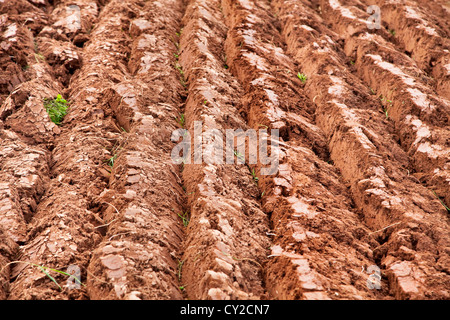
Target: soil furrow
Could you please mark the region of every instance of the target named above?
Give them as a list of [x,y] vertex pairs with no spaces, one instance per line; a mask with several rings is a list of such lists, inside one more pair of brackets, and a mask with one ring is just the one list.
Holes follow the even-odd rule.
[[[243,101],[249,124],[255,128],[261,123],[271,128],[280,128],[282,132],[279,172],[274,176],[260,177],[260,187],[265,193],[263,199],[265,213],[270,214],[274,237],[271,256],[266,268],[266,285],[272,297],[278,299],[369,299],[378,296],[379,292],[369,290],[366,285],[368,275],[360,271],[375,264],[372,251],[378,244],[374,239],[368,236],[370,232],[359,219],[338,170],[326,162],[328,154],[323,132],[314,124],[313,105],[303,92],[303,84],[297,77],[297,67],[283,51],[283,42],[275,26],[266,21],[277,22],[267,14],[271,10],[259,3],[244,1],[232,2],[222,1],[229,28],[226,46],[227,60],[246,91]],[[312,137],[322,151],[314,153],[310,144],[304,142],[305,136]],[[387,294],[385,289],[380,295]]]
[[255,299],[450,299],[450,244],[448,215],[450,203],[450,5],[444,0],[73,0],[0,0],[0,300],[94,300]]
[[[104,191],[95,202],[102,204],[102,216],[107,228],[105,239],[93,252],[88,271],[88,291],[91,299],[182,299],[177,277],[180,246],[183,239],[182,224],[177,213],[184,212],[186,200],[178,167],[171,161],[171,132],[177,129],[177,119],[184,89],[177,77],[177,72],[173,66],[173,53],[176,47],[171,38],[179,29],[178,25],[183,13],[182,1],[162,0],[153,2],[137,1],[111,1],[104,10],[117,12],[117,21],[132,17],[127,23],[98,25],[96,31],[114,25],[115,33],[126,26],[131,40],[131,50],[127,66],[130,72],[104,91],[102,106],[115,117],[118,127],[127,131],[125,140],[117,151],[109,182],[109,189]],[[100,38],[105,34],[98,32]]]
[[[191,157],[190,164],[184,164],[183,175],[188,196],[190,217],[184,248],[182,282],[186,289],[188,299],[258,299],[266,297],[263,286],[262,267],[268,254],[269,242],[266,233],[268,229],[268,219],[260,207],[258,188],[247,167],[243,164],[225,164],[223,149],[217,146],[225,143],[225,130],[247,130],[247,126],[238,113],[240,86],[226,68],[226,58],[223,54],[223,44],[227,29],[223,22],[223,16],[220,10],[220,1],[197,0],[190,2],[183,20],[183,30],[181,36],[179,61],[188,84],[188,95],[185,107],[186,126],[193,135],[194,139],[202,138],[203,160],[197,164],[198,158]],[[230,152],[234,161],[234,146],[226,145],[226,152]]]
[[1,66],[0,71],[0,104],[2,104],[8,95],[21,83],[31,79],[27,70],[29,66],[27,62],[27,57],[33,50],[33,44],[32,37],[33,33],[39,25],[47,23],[47,15],[40,9],[25,0],[15,2],[8,1],[0,3],[1,52],[0,59]]
[[[23,127],[22,111],[26,111],[27,104],[7,118],[6,124],[11,120],[11,128],[36,143],[46,142],[48,149],[53,151],[48,160],[47,180],[45,193],[37,204],[32,218],[29,222],[27,239],[16,260],[28,262],[15,265],[11,276],[13,280],[9,299],[84,298],[84,291],[63,291],[39,268],[27,263],[32,263],[65,271],[71,264],[81,268],[85,267],[90,254],[87,250],[101,237],[94,228],[95,218],[89,210],[91,197],[102,191],[105,184],[95,171],[95,164],[102,161],[105,156],[102,150],[104,144],[98,143],[98,129],[89,132],[83,118],[77,125],[72,120],[80,116],[79,109],[82,102],[71,98],[70,112],[60,128],[50,121],[43,105],[43,98],[52,99],[65,92],[62,85],[52,91],[41,89],[35,85],[28,91],[39,90],[42,99],[33,101],[29,127]],[[80,66],[80,57],[76,47],[69,42],[80,32],[87,32],[80,27],[97,16],[97,10],[89,10],[97,6],[95,1],[78,1],[80,25],[73,31],[72,13],[72,2],[60,2],[56,8],[48,7],[49,19],[53,23],[42,29],[35,37],[35,46],[38,52],[33,57],[41,68],[47,68],[46,72],[37,72],[36,79],[42,83],[42,88],[60,83],[57,79],[64,83],[69,83],[71,74]],[[59,274],[54,278],[63,285],[68,278]],[[57,35],[63,33],[67,36],[56,41]],[[67,71],[63,78],[63,70]]]
[[10,234],[6,233],[5,229],[2,225],[0,228],[0,289],[0,300],[3,300],[7,299],[9,292],[9,286],[11,271],[11,263],[14,259],[16,255],[19,248],[17,243],[11,238]]
[[[345,53],[352,58],[359,76],[366,82],[373,94],[377,94],[382,102],[386,117],[394,122],[396,131],[400,138],[400,144],[412,159],[412,169],[417,173],[416,177],[435,191],[438,196],[443,198],[447,204],[450,200],[450,169],[449,165],[450,151],[450,132],[449,128],[450,100],[437,96],[427,84],[429,78],[416,66],[416,62],[404,54],[399,52],[381,37],[377,35],[364,32],[357,36],[349,36],[345,38]],[[332,16],[331,23],[339,29],[342,19],[339,11],[324,3],[321,11]],[[360,22],[355,19],[347,18],[347,25],[357,27]],[[355,16],[359,16],[357,12],[353,10]],[[385,81],[379,81],[381,75]]]
[[[317,15],[305,6],[295,4],[291,1],[277,1],[281,10],[279,14],[288,48],[309,78],[306,87],[309,96],[316,102],[316,122],[328,137],[331,157],[337,167],[341,170],[343,177],[351,183],[352,194],[356,204],[364,214],[366,223],[374,231],[390,226],[379,234],[383,244],[374,250],[374,258],[386,270],[391,292],[396,299],[411,298],[447,298],[449,293],[446,288],[449,278],[445,271],[448,258],[448,224],[445,210],[427,189],[423,187],[407,174],[408,157],[396,144],[388,126],[388,122],[381,117],[376,100],[367,94],[364,86],[345,67],[347,58],[338,44],[325,34],[320,35],[309,22],[318,19]],[[314,39],[313,43],[304,44],[306,39]],[[343,9],[339,7],[334,13],[341,14]]]
[[[55,139],[60,132],[59,128],[51,121],[44,107],[44,99],[52,99],[62,92],[62,85],[54,78],[51,66],[45,61],[45,57],[39,53],[39,46],[34,35],[40,31],[43,24],[47,23],[47,13],[25,1],[20,1],[11,7],[11,2],[2,4],[1,8],[2,16],[2,57],[9,57],[10,61],[2,61],[2,67],[6,65],[6,69],[2,69],[2,80],[10,81],[6,87],[9,94],[4,100],[0,109],[1,119],[1,175],[2,185],[1,198],[2,205],[1,224],[8,227],[7,232],[13,241],[22,245],[27,242],[28,223],[33,219],[42,196],[46,190],[50,175],[51,155],[50,150],[54,147]],[[5,240],[4,250],[15,261],[20,253],[16,244],[14,251],[5,249],[12,248],[9,240]],[[17,265],[12,265],[8,268],[12,270],[7,280],[16,278]]]
[[[364,1],[350,0],[344,1],[326,0],[320,2],[320,11],[332,24],[334,29],[344,38],[348,38],[369,32],[377,34],[393,44],[398,51],[412,58],[421,70],[422,75],[437,93],[448,99],[450,92],[450,71],[449,67],[450,57],[450,51],[449,30],[445,22],[430,14],[410,0],[393,2],[384,0],[374,1]],[[376,23],[380,25],[371,25],[374,21],[367,11],[370,5],[375,5],[379,10],[379,19]]]
[[[395,38],[401,43],[405,51],[416,61],[420,68],[426,72],[435,79],[436,89],[439,94],[450,99],[450,30],[446,24],[419,5],[407,0],[397,1],[394,3],[384,0],[371,1],[370,4],[379,5],[381,13],[381,18],[389,31],[395,34]],[[369,5],[369,1],[365,2]]]
[[[26,238],[26,222],[23,214],[17,189],[14,183],[16,171],[21,171],[26,174],[34,169],[33,165],[28,165],[24,160],[27,156],[27,151],[33,156],[32,149],[27,144],[20,141],[18,136],[12,131],[5,129],[4,121],[11,111],[5,112],[4,101],[14,89],[22,83],[31,79],[25,75],[24,67],[27,63],[27,55],[33,52],[31,43],[32,33],[24,28],[20,28],[20,19],[23,14],[37,13],[39,10],[28,3],[19,3],[14,11],[11,5],[1,3],[0,8],[0,22],[1,46],[2,50],[0,56],[1,67],[0,72],[0,99],[2,114],[0,122],[0,169],[1,184],[0,199],[0,230],[1,238],[0,261],[0,299],[5,300],[9,293],[9,285],[11,273],[11,264],[17,254],[20,245]],[[15,101],[10,97],[10,105]],[[27,100],[25,95],[21,100]]]
[[[437,0],[433,1],[421,0],[414,0],[422,9],[426,11],[426,17],[432,17],[434,23],[438,25],[442,29],[446,31],[448,36],[450,33],[450,22],[448,19],[444,19],[450,14],[450,4],[445,0]],[[443,19],[439,17],[444,17]]]
[[[402,70],[400,63],[394,64],[388,62],[382,58],[386,52],[390,57],[401,56],[398,52],[383,49],[373,50],[372,40],[364,41],[365,39],[358,38],[350,41],[345,45],[347,50],[353,50],[357,55],[355,65],[361,78],[379,95],[383,103],[386,117],[393,122],[400,138],[400,144],[412,159],[412,166],[418,179],[435,191],[446,203],[450,203],[450,132],[449,127],[450,101],[437,96],[415,81],[413,77]],[[379,82],[379,75],[383,75],[384,81]],[[375,55],[368,52],[377,52]],[[409,69],[414,71],[414,67]]]

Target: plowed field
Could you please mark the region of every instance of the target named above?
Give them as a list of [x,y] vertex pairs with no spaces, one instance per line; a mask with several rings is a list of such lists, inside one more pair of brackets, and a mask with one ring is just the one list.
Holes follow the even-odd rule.
[[[450,1],[443,0],[9,0],[0,0],[0,299],[435,299],[450,299]],[[185,128],[192,138],[208,143],[207,131],[278,129],[279,138],[277,171],[273,174],[260,174],[268,163],[251,163],[250,142],[244,155],[234,149],[235,164],[212,162],[205,153],[201,162],[175,162],[171,154],[177,142],[172,133]],[[49,117],[48,103],[59,96],[67,102],[67,114],[58,125]],[[369,28],[369,5],[379,8],[380,28]],[[77,270],[80,281],[58,271]],[[194,132],[198,123],[203,124],[199,135]]]

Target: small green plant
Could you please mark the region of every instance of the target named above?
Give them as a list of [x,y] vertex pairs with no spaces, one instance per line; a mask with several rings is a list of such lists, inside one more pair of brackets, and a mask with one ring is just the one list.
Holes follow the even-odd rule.
[[175,69],[179,72],[180,76],[179,78],[181,86],[182,85],[185,89],[186,87],[186,82],[183,69],[182,68],[178,61],[179,57],[179,43],[175,42],[174,42],[177,48],[177,52],[173,54],[175,55],[176,61],[174,65]]
[[44,105],[49,116],[52,122],[53,122],[57,125],[59,125],[67,113],[68,103],[59,93],[56,98],[52,100],[45,98],[44,101]]
[[[113,168],[114,165],[122,149],[124,144],[127,140],[125,136],[124,135],[119,137],[111,148],[107,148],[108,152],[113,156],[108,159],[104,161],[109,167]],[[121,127],[121,128],[125,134],[126,133],[125,129]]]
[[176,119],[179,124],[183,129],[185,125],[185,117],[184,113],[179,113],[179,117],[177,118]]
[[189,223],[188,214],[188,212],[183,212],[180,214],[181,213],[177,213],[177,214],[182,220],[184,227],[187,227]]
[[184,262],[184,260],[178,260],[178,277],[179,281],[181,281],[182,273],[182,269]]
[[225,54],[224,53],[223,58],[224,63],[223,66],[226,70],[227,69],[229,68],[227,61],[227,55]]
[[234,154],[240,161],[240,162],[245,164],[249,171],[252,176],[252,180],[253,179],[255,183],[258,183],[259,179],[256,174],[256,173],[255,169],[251,169],[248,163],[245,163],[245,156],[240,153],[237,149],[234,150]]
[[45,61],[45,57],[40,53],[35,53],[34,56],[37,63],[40,63],[40,61]]
[[234,155],[242,162],[244,163],[245,162],[245,158],[244,155],[242,155],[239,151],[238,152],[236,148],[234,151]]
[[395,36],[396,35],[396,31],[394,29],[390,29],[389,32],[392,36]]
[[352,60],[350,60],[350,64],[353,65],[356,63]]
[[112,168],[114,165],[114,163],[117,158],[118,154],[114,154],[112,158],[111,156],[111,158],[107,160],[108,165]]
[[176,70],[183,76],[184,75],[184,71],[182,69],[181,65],[177,62],[175,65]]
[[307,76],[303,73],[298,72],[297,76],[303,84],[304,83],[305,83],[307,79]]
[[389,104],[383,108],[384,113],[386,117],[386,119],[389,119],[389,115],[388,112],[389,110],[392,106],[392,101],[381,95],[380,98],[381,102],[384,103]]
[[259,179],[256,175],[256,173],[254,169],[252,169],[251,172],[252,177],[255,182],[257,183]]
[[174,65],[175,69],[178,71],[180,75],[179,79],[182,86],[186,88],[186,81],[184,76],[184,72],[181,66],[178,61],[179,55],[180,54],[175,53],[174,55],[177,60]]

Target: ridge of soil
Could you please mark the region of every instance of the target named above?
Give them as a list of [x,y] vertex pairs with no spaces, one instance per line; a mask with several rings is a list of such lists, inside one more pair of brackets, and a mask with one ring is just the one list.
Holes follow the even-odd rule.
[[[404,0],[153,0],[0,0],[0,299],[21,300],[66,299],[168,299],[450,299],[450,275],[449,209],[450,203],[450,7],[446,1]],[[208,133],[252,129],[265,139],[263,128],[280,130],[279,165],[276,175],[259,174],[268,165],[250,163],[248,147],[242,163],[214,163],[216,139]],[[175,163],[171,156],[176,143],[173,132],[192,135],[201,121],[204,153],[202,163]],[[44,103],[60,94],[69,102],[68,112],[60,125],[51,122]],[[63,271],[78,267],[83,284],[74,290],[66,285],[72,280],[62,273],[51,273],[55,282],[39,266]],[[381,29],[369,29],[367,7],[374,4],[381,9]],[[374,265],[380,273],[380,289],[371,289],[369,283]]]

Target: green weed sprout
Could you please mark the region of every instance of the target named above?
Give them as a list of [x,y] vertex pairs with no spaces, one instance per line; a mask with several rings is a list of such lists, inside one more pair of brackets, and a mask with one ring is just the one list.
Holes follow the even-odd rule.
[[176,214],[182,219],[182,220],[184,227],[187,227],[189,223],[188,214],[188,212],[185,212],[181,214],[179,213]]
[[46,98],[44,100],[44,105],[49,116],[52,122],[59,126],[64,117],[67,113],[68,106],[68,102],[64,99],[62,97],[59,93],[56,98],[52,100],[50,100]]
[[303,73],[298,72],[297,76],[303,84],[304,83],[305,83],[307,79],[307,76]]

